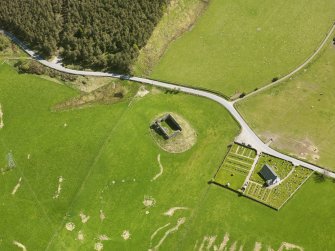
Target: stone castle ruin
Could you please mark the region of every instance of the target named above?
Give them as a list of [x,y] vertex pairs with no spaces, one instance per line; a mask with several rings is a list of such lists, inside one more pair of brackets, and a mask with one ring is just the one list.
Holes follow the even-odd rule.
[[165,114],[165,115],[157,119],[151,124],[150,128],[154,129],[154,130],[166,140],[176,137],[182,130],[181,126],[180,125],[171,114]]

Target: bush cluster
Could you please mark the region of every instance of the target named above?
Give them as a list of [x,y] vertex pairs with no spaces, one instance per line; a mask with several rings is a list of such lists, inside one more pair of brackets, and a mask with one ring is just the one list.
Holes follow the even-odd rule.
[[41,75],[47,75],[53,78],[56,78],[62,81],[67,82],[72,82],[76,80],[77,76],[60,72],[57,71],[46,67],[42,65],[36,61],[32,60],[28,60],[26,61],[18,61],[15,65],[19,71],[21,73],[25,73]]

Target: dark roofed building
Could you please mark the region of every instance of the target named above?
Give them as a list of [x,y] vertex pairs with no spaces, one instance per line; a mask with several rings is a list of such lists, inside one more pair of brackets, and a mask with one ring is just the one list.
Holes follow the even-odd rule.
[[280,178],[269,165],[265,164],[259,173],[266,182],[267,185],[270,186],[275,184],[279,182],[280,180]]

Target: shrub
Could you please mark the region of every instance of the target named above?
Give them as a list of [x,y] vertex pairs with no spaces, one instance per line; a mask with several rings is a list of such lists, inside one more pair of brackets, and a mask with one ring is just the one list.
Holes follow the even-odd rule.
[[0,36],[0,51],[4,51],[6,49],[10,46],[10,42],[7,40],[5,36],[1,35]]
[[44,66],[38,62],[33,60],[25,61],[20,60],[13,66],[17,67],[18,71],[21,73],[25,73],[41,75],[47,75],[53,78],[56,78],[62,81],[67,82],[72,82],[76,80],[77,76],[60,72],[57,71],[53,69],[50,69]]

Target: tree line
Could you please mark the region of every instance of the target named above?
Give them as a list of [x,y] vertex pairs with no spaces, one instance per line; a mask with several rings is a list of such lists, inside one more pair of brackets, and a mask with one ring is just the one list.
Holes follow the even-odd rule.
[[0,6],[0,27],[10,31],[44,56],[49,57],[58,54],[62,57],[65,64],[79,65],[84,68],[96,69],[126,73],[130,71],[130,66],[136,58],[140,49],[145,45],[153,30],[163,14],[164,8],[169,0],[56,0],[2,0]]

